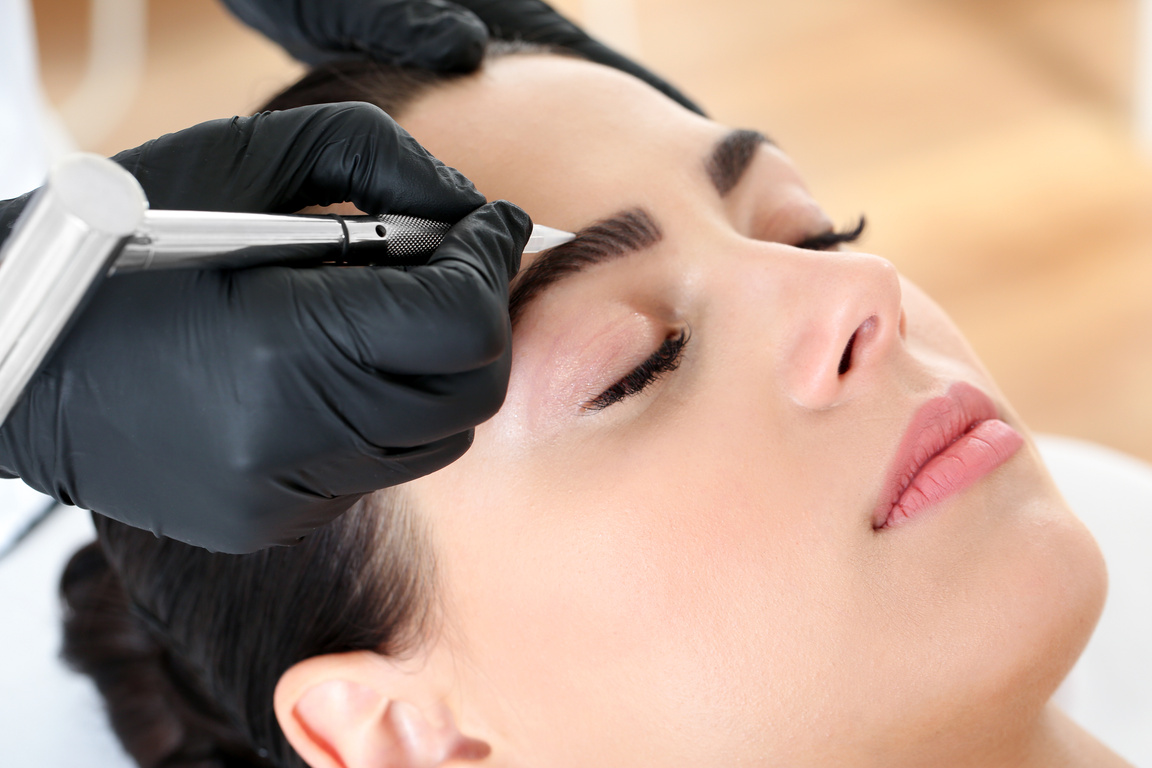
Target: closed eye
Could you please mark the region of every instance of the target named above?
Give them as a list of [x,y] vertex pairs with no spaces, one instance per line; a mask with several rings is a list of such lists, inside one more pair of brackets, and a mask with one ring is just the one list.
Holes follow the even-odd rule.
[[820,250],[825,251],[834,249],[841,244],[854,242],[859,239],[865,229],[866,223],[866,218],[862,215],[853,227],[840,230],[833,230],[810,237],[799,243],[795,247],[811,250]]
[[602,410],[629,397],[640,393],[662,376],[679,368],[684,349],[689,339],[688,330],[683,330],[676,336],[667,338],[653,354],[624,377],[596,397],[582,404],[583,409],[597,411]]

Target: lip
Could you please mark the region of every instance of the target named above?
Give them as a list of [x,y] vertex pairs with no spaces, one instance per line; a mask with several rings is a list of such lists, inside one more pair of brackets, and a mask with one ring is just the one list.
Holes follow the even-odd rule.
[[902,439],[872,517],[874,529],[892,528],[917,517],[941,501],[958,493],[993,471],[1014,455],[1024,442],[1020,434],[1000,418],[998,410],[988,395],[967,382],[954,383],[946,395],[928,401],[918,409]]

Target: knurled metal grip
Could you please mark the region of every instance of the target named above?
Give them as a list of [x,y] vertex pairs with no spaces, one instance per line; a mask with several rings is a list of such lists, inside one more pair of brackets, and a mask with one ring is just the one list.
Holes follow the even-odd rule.
[[32,197],[0,251],[0,424],[4,420],[75,313],[105,273],[129,237],[140,228],[149,204],[136,178],[115,163],[97,155],[77,153],[54,166],[44,186]]

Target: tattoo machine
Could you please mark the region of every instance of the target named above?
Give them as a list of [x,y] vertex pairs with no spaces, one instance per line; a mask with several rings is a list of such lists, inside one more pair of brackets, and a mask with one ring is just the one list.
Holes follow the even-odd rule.
[[[341,216],[273,215],[190,211],[151,211],[138,180],[114,162],[96,155],[78,154],[65,158],[50,171],[47,182],[28,203],[0,251],[0,424],[4,421],[19,396],[73,316],[106,275],[142,270],[174,268],[237,268],[268,264],[374,266],[415,266],[426,263],[449,229],[448,224],[399,215],[345,217]],[[538,252],[572,240],[573,234],[535,224],[525,253]]]

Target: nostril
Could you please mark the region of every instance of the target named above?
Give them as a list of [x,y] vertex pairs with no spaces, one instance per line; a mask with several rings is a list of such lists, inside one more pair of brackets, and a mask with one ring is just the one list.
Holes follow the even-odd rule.
[[878,324],[878,316],[872,315],[859,325],[851,336],[842,354],[838,368],[838,375],[842,376],[848,372],[852,366],[855,349],[858,344],[867,344],[868,340],[876,331]]
[[848,371],[851,366],[852,351],[857,337],[857,332],[854,332],[850,338],[843,352],[838,368],[838,374],[842,376]]

